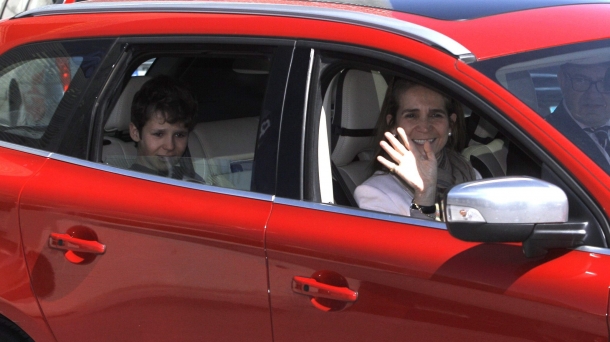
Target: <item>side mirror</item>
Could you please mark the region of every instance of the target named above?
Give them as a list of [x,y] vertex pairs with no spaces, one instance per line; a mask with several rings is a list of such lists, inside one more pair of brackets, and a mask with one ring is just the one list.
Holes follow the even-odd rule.
[[568,199],[563,190],[552,184],[535,178],[525,177],[502,177],[463,183],[455,186],[446,194],[445,209],[446,224],[451,235],[461,240],[473,242],[523,242],[523,249],[526,257],[542,256],[551,248],[568,248],[582,245],[586,234],[586,223],[568,223]]

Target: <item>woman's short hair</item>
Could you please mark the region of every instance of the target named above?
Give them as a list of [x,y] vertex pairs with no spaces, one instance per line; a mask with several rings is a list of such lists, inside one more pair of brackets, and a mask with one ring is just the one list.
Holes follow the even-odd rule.
[[144,126],[154,115],[163,114],[165,121],[171,124],[179,123],[183,123],[190,132],[196,125],[197,103],[188,90],[169,76],[159,75],[144,83],[141,88],[134,96],[131,109],[131,121],[140,132]]

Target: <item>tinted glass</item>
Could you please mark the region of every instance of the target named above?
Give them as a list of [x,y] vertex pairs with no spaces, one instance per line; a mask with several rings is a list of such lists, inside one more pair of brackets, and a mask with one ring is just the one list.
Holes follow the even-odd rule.
[[473,64],[473,66],[486,74],[507,89],[554,126],[608,173],[610,173],[610,143],[608,137],[610,129],[610,40],[592,43],[573,45],[511,56]]
[[73,118],[75,107],[106,53],[110,44],[108,40],[95,40],[97,41],[63,42],[37,44],[21,47],[11,51],[0,57],[0,139],[31,147],[52,150],[61,137],[67,122]]

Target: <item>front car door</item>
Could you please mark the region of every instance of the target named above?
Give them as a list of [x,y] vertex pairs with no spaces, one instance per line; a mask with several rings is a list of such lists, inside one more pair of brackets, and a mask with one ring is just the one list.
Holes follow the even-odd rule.
[[[472,70],[467,78],[455,69],[456,60],[422,44],[390,43],[392,39],[380,33],[375,42],[389,40],[383,48],[391,54],[353,47],[302,42],[302,48],[311,52],[311,71],[306,129],[301,132],[303,155],[279,161],[289,168],[300,163],[304,171],[301,176],[289,179],[302,187],[277,198],[268,224],[266,241],[275,339],[279,341],[321,339],[365,341],[370,340],[543,340],[605,340],[609,334],[606,318],[610,277],[607,270],[610,259],[606,249],[607,221],[587,192],[558,163],[562,156],[551,157],[539,147],[551,141],[534,142],[531,137],[542,136],[546,123],[542,122],[537,127],[527,122],[525,116],[489,90],[491,82],[481,84],[472,80]],[[557,184],[567,193],[570,205],[570,221],[588,221],[587,247],[576,250],[558,249],[536,258],[525,258],[520,244],[492,244],[463,242],[451,236],[444,223],[358,209],[349,197],[350,180],[343,177],[372,159],[366,148],[353,152],[346,148],[347,160],[336,150],[344,141],[359,145],[358,140],[371,135],[377,120],[362,118],[381,107],[385,81],[394,77],[416,79],[458,100],[472,111],[471,119],[477,117],[489,123],[509,144],[521,158],[503,173],[529,175]],[[370,81],[353,106],[346,102],[344,87],[354,87],[347,79],[352,70],[365,75]],[[343,109],[354,108],[356,119],[344,116]],[[533,111],[523,106],[518,108],[531,116]],[[524,122],[527,132],[514,122]],[[460,68],[470,70],[464,63]]]

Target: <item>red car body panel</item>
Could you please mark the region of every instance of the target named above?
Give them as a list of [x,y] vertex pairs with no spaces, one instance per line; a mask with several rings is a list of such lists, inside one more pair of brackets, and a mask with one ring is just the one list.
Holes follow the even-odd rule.
[[[327,2],[268,0],[248,0],[249,3],[285,4],[338,9],[391,17],[427,27],[451,37],[472,51],[479,60],[483,60],[515,53],[562,45],[569,43],[603,39],[610,36],[604,26],[610,10],[606,5],[593,4],[581,5],[566,5],[510,12],[478,18],[465,20],[443,20],[407,13],[378,8]],[[90,2],[113,2],[113,0],[94,0]],[[573,27],[586,27],[586,30],[574,30]],[[502,44],[490,44],[491,40]],[[281,26],[275,29],[282,30]]]
[[[268,307],[266,268],[262,234],[271,208],[271,202],[223,195],[204,191],[157,184],[153,188],[149,182],[50,159],[22,191],[20,213],[24,247],[32,280],[32,286],[49,323],[59,341],[106,341],[110,339],[157,340],[173,340],[177,336],[185,340],[272,340]],[[106,252],[80,264],[70,262],[62,250],[49,248],[50,233],[65,233],[70,231],[94,231],[98,241],[106,246]]]
[[[143,13],[136,16],[128,13],[94,14],[64,15],[56,17],[44,17],[25,18],[12,22],[6,22],[0,34],[0,53],[27,42],[31,42],[70,38],[103,37],[138,35],[171,35],[188,34],[258,36],[267,36],[293,38],[297,37],[356,44],[365,44],[371,41],[368,37],[375,35],[382,38],[384,43],[389,43],[391,38],[395,45],[402,45],[406,43],[403,37],[360,26],[349,25],[335,22],[285,17],[219,14],[165,13]],[[105,29],[100,32],[100,25]]]
[[[540,259],[528,259],[523,256],[520,245],[469,244],[451,237],[446,230],[428,228],[275,204],[267,230],[267,241],[275,341],[307,341],[320,339],[365,341],[370,340],[412,340],[443,341],[449,339],[457,341],[490,340],[542,340],[544,335],[566,340],[604,340],[607,336],[606,312],[608,299],[607,287],[610,281],[605,271],[610,256],[576,251],[550,254]],[[347,279],[350,289],[358,292],[358,300],[343,311],[327,313],[315,308],[310,302],[311,297],[295,294],[288,285],[294,276],[309,277],[324,270],[333,270]]]
[[21,327],[29,332],[31,337],[37,340],[52,340],[53,336],[46,324],[31,287],[31,280],[27,270],[26,260],[24,253],[19,225],[18,203],[23,187],[45,162],[46,158],[39,156],[2,148],[0,152],[0,175],[0,205],[2,209],[0,213],[0,262],[0,289],[0,311],[11,320],[19,322]]

